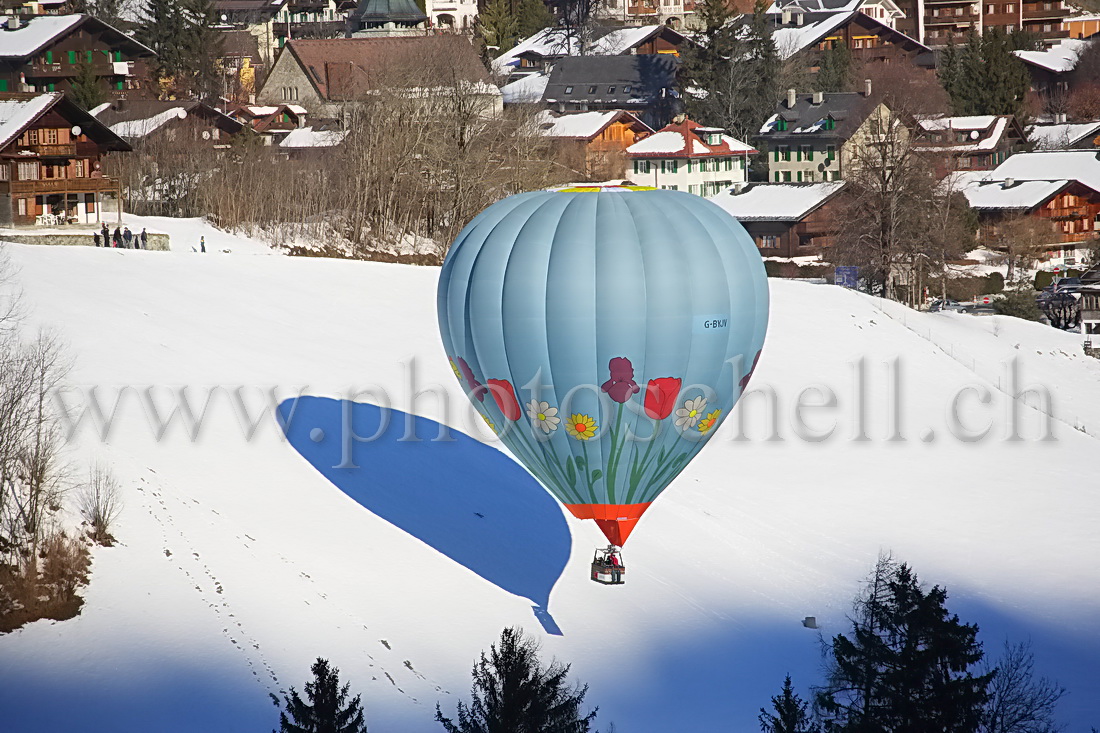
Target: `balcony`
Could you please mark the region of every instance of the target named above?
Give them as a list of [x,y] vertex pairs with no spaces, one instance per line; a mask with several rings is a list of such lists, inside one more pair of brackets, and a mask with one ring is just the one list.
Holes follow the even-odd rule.
[[1035,4],[1025,4],[1023,11],[1023,20],[1060,20],[1070,15],[1070,11],[1056,3],[1052,3],[1051,9],[1044,9],[1040,2]]
[[643,5],[630,5],[627,9],[628,15],[653,15],[657,13],[657,8]]
[[[86,193],[105,191],[111,191],[119,189],[119,182],[115,179],[101,177],[97,178],[81,178],[22,180],[6,182],[0,182],[0,193],[9,193],[13,195],[38,195],[52,193]],[[5,185],[9,190],[4,190]]]
[[42,144],[22,146],[22,150],[28,150],[41,157],[74,157],[76,154],[76,143],[68,143],[66,144]]

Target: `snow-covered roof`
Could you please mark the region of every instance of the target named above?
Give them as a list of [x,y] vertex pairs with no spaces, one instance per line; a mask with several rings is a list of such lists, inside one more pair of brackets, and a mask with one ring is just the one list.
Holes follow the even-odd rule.
[[[948,127],[932,128],[942,130],[970,131],[972,135],[979,136],[974,142],[923,146],[916,148],[922,151],[947,151],[961,153],[979,152],[997,149],[1004,135],[1008,122],[1008,116],[982,116],[984,117],[946,118],[967,121],[974,120],[973,126]],[[987,128],[989,124],[978,124],[988,119],[994,126],[990,134],[982,139],[978,132]],[[924,126],[926,121],[922,121],[920,125]],[[932,122],[939,122],[942,120],[936,120]]]
[[316,131],[311,127],[302,127],[290,131],[278,145],[283,148],[321,148],[338,146],[347,136],[349,131],[343,130]]
[[937,132],[949,130],[969,131],[974,130],[983,130],[989,128],[999,117],[995,115],[982,115],[980,116],[938,117],[920,119],[919,124],[925,131]]
[[1041,181],[1062,180],[1070,180],[1079,182],[1095,191],[1100,192],[1100,161],[1097,150],[1074,151],[1050,151],[1015,154],[1006,159],[1002,164],[988,174],[989,180],[1000,180],[1012,178],[1018,181],[1029,180]]
[[244,107],[251,115],[258,117],[266,116],[274,114],[279,111],[279,106],[263,106],[252,105]]
[[538,119],[541,134],[548,137],[589,139],[596,136],[621,113],[616,110],[602,111],[583,112],[558,116],[549,111],[540,112]]
[[772,34],[776,50],[782,59],[788,59],[808,47],[816,43],[823,37],[845,24],[854,16],[855,12],[841,12],[828,14],[807,22],[801,26],[776,28]]
[[108,101],[109,102],[104,102],[96,106],[89,110],[89,114],[95,117],[112,106],[112,103]]
[[1044,125],[1036,125],[1028,129],[1028,141],[1034,144],[1037,150],[1055,150],[1069,147],[1100,133],[1100,120],[1083,123],[1064,123]]
[[286,108],[292,112],[298,115],[302,115],[307,114],[307,110],[305,108],[298,105],[291,104],[287,104]]
[[717,128],[705,128],[687,118],[678,123],[672,123],[628,147],[626,152],[631,155],[644,156],[662,155],[680,157],[709,156],[756,153],[753,147],[728,135],[720,135],[718,143],[711,145],[699,137],[699,132],[709,135],[717,132]]
[[532,104],[540,102],[542,98],[550,76],[542,74],[530,74],[506,85],[501,88],[502,100],[504,104]]
[[15,30],[0,29],[0,57],[22,58],[31,56],[58,36],[66,32],[83,20],[83,15],[63,15],[61,16],[37,16],[28,20],[19,28]]
[[14,139],[32,122],[61,98],[62,93],[58,92],[40,94],[30,99],[20,100],[11,99],[7,100],[0,100],[0,148],[4,147]]
[[[575,34],[560,28],[546,28],[519,43],[508,51],[492,61],[492,68],[495,73],[506,73],[519,64],[519,57],[526,53],[534,53],[543,56],[570,56],[579,55],[578,40]],[[644,26],[615,29],[592,41],[588,49],[588,55],[619,55],[647,40],[652,35],[666,27],[661,25]]]
[[717,204],[738,220],[798,221],[817,208],[835,194],[845,185],[844,181],[818,183],[786,184],[759,183],[746,186],[738,194],[732,188],[712,196],[708,199]]
[[109,126],[110,130],[120,137],[124,138],[133,139],[146,137],[170,121],[176,119],[184,119],[187,115],[185,108],[181,106],[167,109],[148,118],[123,121]]
[[1013,52],[1025,62],[1036,65],[1053,72],[1060,73],[1071,71],[1076,65],[1078,57],[1090,41],[1081,39],[1064,39],[1050,48],[1042,51],[1032,51],[1018,50]]
[[973,209],[985,209],[1029,210],[1044,203],[1070,184],[1070,180],[1041,180],[1013,181],[1010,186],[1006,180],[974,180],[961,189]]

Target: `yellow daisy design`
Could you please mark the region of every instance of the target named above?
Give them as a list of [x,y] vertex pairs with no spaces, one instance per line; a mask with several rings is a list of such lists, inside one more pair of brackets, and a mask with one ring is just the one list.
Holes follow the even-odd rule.
[[707,417],[699,421],[698,426],[699,433],[706,434],[714,427],[721,412],[720,408],[708,413]]
[[570,436],[579,440],[587,440],[594,436],[599,427],[594,419],[587,415],[573,414],[565,424],[566,431]]

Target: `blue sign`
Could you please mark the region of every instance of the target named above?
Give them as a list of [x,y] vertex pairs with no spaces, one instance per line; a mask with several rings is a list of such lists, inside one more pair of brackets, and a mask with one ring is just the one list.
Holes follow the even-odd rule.
[[839,266],[835,268],[835,285],[855,290],[858,286],[858,267],[854,266]]

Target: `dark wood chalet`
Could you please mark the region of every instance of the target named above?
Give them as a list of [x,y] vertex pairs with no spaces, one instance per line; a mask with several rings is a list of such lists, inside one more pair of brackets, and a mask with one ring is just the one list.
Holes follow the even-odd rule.
[[55,226],[61,224],[92,224],[103,220],[104,199],[113,199],[115,213],[119,210],[121,199],[119,181],[103,176],[101,157],[109,151],[130,151],[130,146],[106,127],[59,92],[42,94],[0,94],[0,224]]
[[723,208],[741,223],[756,243],[762,257],[783,259],[818,255],[822,250],[832,245],[839,226],[836,217],[838,195],[845,185],[844,181],[820,183],[785,184],[764,183],[737,185],[709,199]]
[[155,52],[108,24],[88,15],[63,15],[59,16],[39,16],[24,20],[18,17],[9,18],[0,30],[0,92],[71,92],[73,81],[89,65],[106,99],[133,99],[156,98],[149,71]]
[[[778,53],[783,60],[801,54],[808,59],[812,72],[817,69],[812,63],[828,51],[841,46],[847,47],[852,58],[865,63],[910,64],[927,69],[935,69],[935,56],[930,49],[913,38],[860,11],[838,12],[784,12],[769,15],[773,38]],[[747,18],[739,22],[750,22]]]

